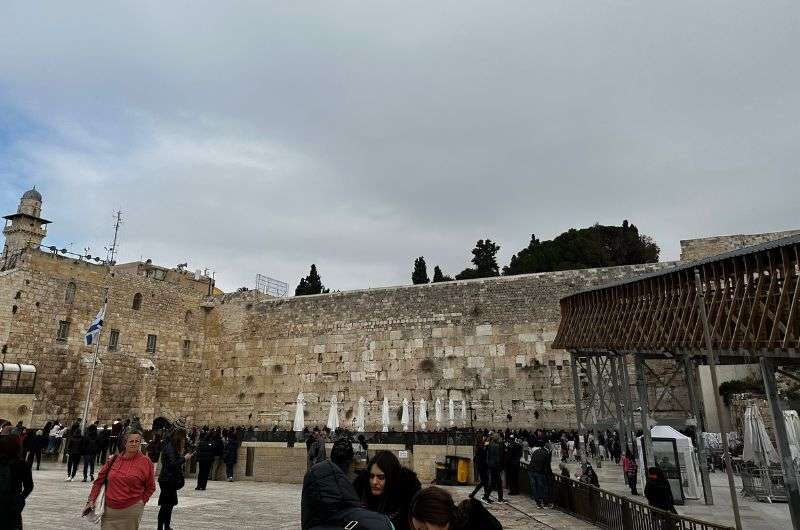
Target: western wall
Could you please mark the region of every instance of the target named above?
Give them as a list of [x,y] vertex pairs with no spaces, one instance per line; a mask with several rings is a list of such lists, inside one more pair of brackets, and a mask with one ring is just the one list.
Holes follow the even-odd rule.
[[[404,397],[415,405],[426,399],[430,429],[434,428],[434,400],[466,400],[472,409],[468,423],[475,425],[574,427],[574,403],[569,353],[550,348],[560,320],[559,298],[587,287],[666,267],[668,263],[556,272],[364,290],[303,297],[275,298],[253,291],[222,295],[208,277],[140,262],[111,266],[38,246],[40,241],[4,250],[0,273],[0,340],[4,362],[32,364],[38,369],[35,390],[27,406],[14,403],[16,418],[38,425],[55,417],[70,419],[82,415],[94,349],[83,345],[83,334],[107,296],[108,307],[99,350],[89,417],[104,422],[135,413],[146,425],[161,415],[169,419],[180,417],[197,424],[254,424],[287,428],[291,423],[299,390],[306,396],[306,425],[325,425],[331,395],[338,397],[342,425],[351,420],[359,397],[367,400],[367,429],[378,429],[383,396],[390,401],[392,427],[399,430],[399,412]],[[696,256],[718,248],[724,239],[712,238],[699,243],[683,242]],[[776,238],[783,233],[747,237]],[[109,343],[114,330],[118,344]]]

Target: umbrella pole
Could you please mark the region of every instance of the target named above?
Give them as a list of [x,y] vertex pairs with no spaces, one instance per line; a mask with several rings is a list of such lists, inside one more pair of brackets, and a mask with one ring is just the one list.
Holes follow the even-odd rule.
[[797,474],[792,459],[787,436],[786,426],[778,400],[778,395],[775,377],[775,360],[761,356],[760,363],[764,385],[774,422],[777,445],[784,477],[784,482],[792,520],[794,528],[800,528],[800,491]]

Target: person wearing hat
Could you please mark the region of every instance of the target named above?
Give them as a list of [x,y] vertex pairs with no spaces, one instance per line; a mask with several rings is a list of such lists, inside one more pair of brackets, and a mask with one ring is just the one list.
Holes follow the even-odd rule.
[[584,462],[582,465],[582,470],[581,474],[578,479],[581,482],[589,484],[596,487],[599,487],[599,482],[598,477],[592,466],[589,462]]

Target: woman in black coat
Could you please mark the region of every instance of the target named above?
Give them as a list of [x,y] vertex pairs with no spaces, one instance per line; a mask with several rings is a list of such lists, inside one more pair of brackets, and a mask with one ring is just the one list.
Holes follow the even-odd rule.
[[648,479],[644,491],[645,497],[647,498],[649,505],[671,513],[677,513],[674,506],[674,500],[669,482],[666,479],[662,469],[655,467],[648,468]]
[[72,427],[68,435],[66,445],[66,451],[68,458],[67,476],[66,481],[72,481],[76,475],[82,454],[83,438],[80,431],[80,427],[76,422]]
[[353,485],[364,507],[371,511],[387,515],[397,530],[409,530],[408,511],[412,498],[422,488],[415,472],[402,466],[396,456],[391,451],[378,451],[368,463],[367,468],[356,477]]
[[96,454],[98,451],[98,442],[97,427],[94,425],[90,425],[86,430],[85,436],[82,438],[81,452],[84,464],[83,469],[83,482],[87,482],[87,471],[90,476],[93,483],[94,479],[94,469]]
[[172,511],[178,500],[177,491],[183,487],[184,480],[183,469],[186,458],[191,458],[191,454],[182,455],[186,438],[186,432],[179,429],[173,432],[162,446],[162,451],[160,456],[161,468],[158,479],[160,491],[158,503],[160,507],[158,515],[158,530],[170,530]]
[[477,493],[483,488],[484,492],[483,498],[488,502],[493,502],[488,498],[490,482],[487,455],[487,449],[485,441],[481,434],[476,434],[476,443],[474,453],[474,461],[479,480],[477,485],[469,496],[470,498],[474,498]]

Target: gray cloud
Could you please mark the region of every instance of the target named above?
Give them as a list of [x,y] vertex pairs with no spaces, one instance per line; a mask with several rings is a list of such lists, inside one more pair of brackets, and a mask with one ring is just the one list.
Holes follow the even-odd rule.
[[385,3],[287,6],[245,2],[142,4],[131,7],[4,4],[0,9],[0,205],[10,212],[21,189],[36,182],[44,192],[53,241],[100,248],[110,237],[111,210],[122,207],[128,220],[123,230],[122,257],[214,267],[223,288],[251,285],[257,271],[295,283],[315,261],[328,285],[341,289],[408,283],[413,258],[419,255],[453,273],[468,265],[469,250],[478,238],[489,237],[502,243],[501,260],[526,244],[531,232],[547,239],[572,226],[631,220],[661,243],[664,259],[677,258],[679,239],[721,233],[756,232],[798,227],[793,198],[799,190],[797,141],[800,131],[800,69],[796,62],[798,9],[790,3],[725,2],[650,4],[542,2]]

